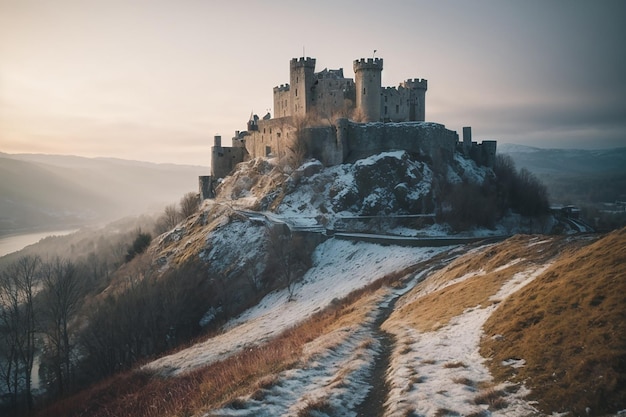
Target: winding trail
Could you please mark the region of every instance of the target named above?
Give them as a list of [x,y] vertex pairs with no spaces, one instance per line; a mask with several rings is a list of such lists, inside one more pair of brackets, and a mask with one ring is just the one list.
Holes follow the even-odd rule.
[[414,287],[428,277],[429,274],[442,268],[459,255],[447,252],[436,256],[423,264],[423,268],[413,273],[413,277],[405,282],[404,286],[394,293],[392,297],[386,302],[380,303],[376,319],[372,325],[372,336],[379,341],[380,347],[376,361],[370,375],[370,382],[371,388],[362,402],[355,409],[356,417],[380,417],[385,415],[385,404],[388,399],[391,388],[387,376],[390,366],[391,358],[396,342],[395,336],[382,329],[382,325],[389,317],[394,310],[397,302]]
[[395,304],[402,294],[398,294],[395,298],[388,302],[386,306],[381,306],[376,319],[373,325],[373,336],[380,341],[380,348],[376,358],[375,364],[371,374],[371,388],[363,402],[357,406],[355,410],[357,417],[379,417],[384,415],[384,407],[390,388],[387,381],[386,374],[389,368],[391,355],[395,343],[393,335],[381,329],[382,323],[384,323],[393,311]]

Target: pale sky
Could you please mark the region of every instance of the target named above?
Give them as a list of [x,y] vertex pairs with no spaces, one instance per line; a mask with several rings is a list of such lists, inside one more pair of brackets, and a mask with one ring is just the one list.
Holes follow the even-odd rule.
[[434,1],[404,0],[367,1],[361,0],[271,1],[231,0],[0,0],[0,151],[115,157],[147,161],[207,165],[214,134],[220,134],[227,145],[235,130],[244,130],[251,110],[261,116],[273,106],[272,87],[289,82],[289,59],[305,55],[317,58],[317,70],[343,68],[345,76],[353,78],[352,60],[373,55],[384,59],[383,86],[396,86],[407,78],[427,78],[426,118],[461,133],[462,126],[472,126],[474,138],[544,147],[608,148],[626,145],[626,1],[556,0],[454,0]]

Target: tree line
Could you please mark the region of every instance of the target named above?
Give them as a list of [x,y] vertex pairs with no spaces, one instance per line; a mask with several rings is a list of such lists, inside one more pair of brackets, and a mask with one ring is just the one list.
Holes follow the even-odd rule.
[[[171,227],[198,209],[198,195],[191,191],[180,200],[180,210],[175,204],[168,206],[156,221],[143,217],[134,221],[125,220],[111,225],[98,233],[83,232],[73,236],[47,238],[40,242],[41,252],[53,254],[43,256],[31,248],[21,253],[5,257],[0,265],[0,411],[27,412],[34,407],[34,395],[56,398],[71,392],[81,385],[128,367],[140,357],[169,348],[182,338],[188,338],[192,332],[180,324],[190,319],[187,313],[170,306],[187,306],[189,311],[199,307],[179,301],[183,296],[171,277],[158,284],[150,276],[150,269],[145,260],[139,259],[151,242],[152,235],[142,230],[154,230],[157,234],[167,218]],[[123,269],[129,284],[120,293],[103,297],[99,295]],[[158,334],[155,329],[175,328],[178,335]],[[148,317],[147,311],[159,312],[160,317]],[[177,317],[178,323],[168,323],[168,317]],[[135,223],[135,229],[122,231]],[[40,381],[36,391],[33,379]],[[144,328],[153,333],[146,336]],[[136,346],[144,342],[151,346]]]
[[508,213],[513,212],[530,219],[543,217],[549,213],[549,204],[547,188],[538,178],[525,168],[518,171],[515,166],[513,159],[508,155],[498,154],[493,168],[494,176],[485,180],[483,184],[464,183],[450,186],[443,190],[443,199],[437,216],[439,221],[446,222],[456,230],[465,230],[475,226],[493,228],[496,222]]
[[[72,381],[72,356],[74,352],[72,321],[79,309],[84,292],[84,288],[75,263],[59,258],[55,258],[43,261],[40,257],[27,255],[20,258],[0,273],[0,331],[3,337],[0,343],[0,376],[3,382],[3,387],[9,399],[9,407],[13,409],[21,405],[29,409],[33,407],[32,382],[32,374],[36,353],[40,354],[42,367],[49,373],[45,379],[51,390],[61,394],[67,390]],[[37,343],[37,337],[41,337],[41,343]]]

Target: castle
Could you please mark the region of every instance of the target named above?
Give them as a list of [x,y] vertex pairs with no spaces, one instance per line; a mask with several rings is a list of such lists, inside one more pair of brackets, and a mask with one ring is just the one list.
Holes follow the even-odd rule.
[[382,87],[383,58],[358,59],[353,62],[354,79],[344,77],[343,69],[315,71],[315,58],[304,57],[290,60],[290,82],[273,88],[274,118],[268,113],[262,119],[252,114],[245,131],[236,131],[230,147],[222,146],[221,136],[215,136],[211,154],[211,176],[200,177],[201,198],[212,198],[217,180],[228,175],[238,163],[259,157],[282,156],[296,147],[306,150],[307,155],[319,160],[328,167],[389,150],[402,150],[450,160],[458,150],[482,165],[493,166],[496,150],[496,141],[472,142],[470,127],[463,127],[463,141],[459,143],[458,134],[441,124],[425,121],[425,97],[427,89],[427,79],[408,79],[396,87]]

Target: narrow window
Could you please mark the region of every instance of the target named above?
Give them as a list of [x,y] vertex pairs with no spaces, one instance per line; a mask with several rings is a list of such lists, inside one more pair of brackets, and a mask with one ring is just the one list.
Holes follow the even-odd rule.
[[364,86],[363,91],[363,95],[367,94],[366,93],[366,90]]
[[388,112],[388,108],[386,105],[384,108],[384,114],[386,115]]
[[399,105],[396,105],[396,113],[399,113]]

